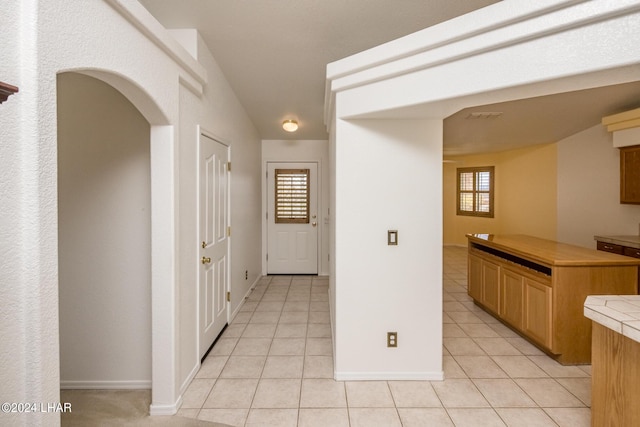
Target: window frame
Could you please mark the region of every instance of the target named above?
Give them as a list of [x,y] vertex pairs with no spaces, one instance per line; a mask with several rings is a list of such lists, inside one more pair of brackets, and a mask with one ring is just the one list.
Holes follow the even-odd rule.
[[[482,167],[474,167],[456,168],[456,214],[462,216],[469,216],[490,218],[494,218],[494,210],[495,176],[495,166],[484,166]],[[489,191],[482,191],[477,189],[477,174],[481,172],[489,172]],[[479,211],[476,203],[478,194],[486,194],[489,194],[489,212]],[[461,175],[464,173],[473,173],[473,190],[461,190]],[[473,206],[473,211],[461,210],[461,195],[467,193],[472,194]]]
[[[277,224],[308,224],[310,221],[310,184],[311,176],[310,169],[289,169],[279,168],[274,170],[274,183],[275,187],[274,200],[274,222]],[[296,196],[288,197],[285,195],[281,196],[279,189],[280,182],[278,177],[292,175],[305,176],[305,194],[303,198],[297,197],[298,200],[291,200],[291,198],[296,199]],[[288,203],[300,203],[301,200],[304,200],[304,217],[296,216],[292,217],[280,215],[281,209],[278,209],[283,198],[285,206]],[[296,211],[295,209],[291,212],[300,214],[300,210]]]

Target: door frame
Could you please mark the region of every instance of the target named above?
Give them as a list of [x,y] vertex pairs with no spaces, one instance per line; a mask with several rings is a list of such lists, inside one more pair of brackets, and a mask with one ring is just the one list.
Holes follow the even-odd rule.
[[[196,202],[197,206],[195,241],[197,255],[194,263],[198,280],[196,282],[197,308],[195,311],[197,332],[196,347],[196,353],[198,356],[198,370],[201,364],[200,347],[201,341],[200,326],[200,318],[201,314],[200,309],[201,298],[200,287],[200,270],[201,268],[199,256],[200,252],[199,249],[201,242],[199,231],[200,231],[200,148],[202,136],[206,137],[226,147],[228,155],[228,162],[231,163],[231,144],[199,125],[197,127],[196,180]],[[224,292],[226,293],[231,291],[231,253],[232,247],[231,240],[232,234],[227,235],[227,265],[225,273],[226,286]],[[227,214],[228,222],[227,226],[231,228],[231,186],[232,175],[229,170],[227,177]],[[230,301],[225,301],[227,308],[226,320],[228,325],[230,319],[231,305]]]
[[262,173],[262,186],[263,190],[262,199],[263,204],[262,209],[263,240],[262,247],[262,274],[266,276],[268,269],[268,265],[266,257],[268,250],[268,221],[267,217],[268,209],[268,193],[269,189],[267,175],[270,163],[289,164],[311,163],[316,164],[317,173],[316,182],[316,201],[318,221],[316,247],[317,245],[317,274],[321,275],[323,262],[322,255],[323,232],[325,225],[323,220],[324,216],[323,211],[324,207],[322,193],[322,163],[320,159],[286,159],[282,160],[275,158],[263,158]]

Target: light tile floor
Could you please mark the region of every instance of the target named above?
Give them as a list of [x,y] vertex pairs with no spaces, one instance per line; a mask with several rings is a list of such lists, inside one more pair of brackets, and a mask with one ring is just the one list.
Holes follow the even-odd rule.
[[177,415],[238,426],[305,426],[339,427],[446,426],[557,426],[578,427],[590,425],[590,366],[562,366],[475,305],[466,293],[466,248],[445,246],[443,291],[444,381],[394,381],[338,382],[332,379],[333,363],[328,298],[328,279],[323,277],[271,276],[262,278],[208,357],[184,396],[184,404]]

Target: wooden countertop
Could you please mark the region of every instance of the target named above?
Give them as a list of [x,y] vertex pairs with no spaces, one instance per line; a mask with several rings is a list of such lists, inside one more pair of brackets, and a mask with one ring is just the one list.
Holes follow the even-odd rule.
[[506,252],[534,262],[548,266],[640,266],[640,260],[624,256],[549,240],[526,235],[467,234],[468,242],[478,244]]

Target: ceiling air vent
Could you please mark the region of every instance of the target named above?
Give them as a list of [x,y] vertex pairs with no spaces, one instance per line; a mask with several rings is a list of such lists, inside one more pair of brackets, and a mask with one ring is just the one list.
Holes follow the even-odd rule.
[[504,113],[502,112],[472,112],[465,118],[468,119],[493,119],[498,117],[502,115]]

